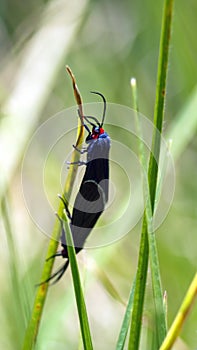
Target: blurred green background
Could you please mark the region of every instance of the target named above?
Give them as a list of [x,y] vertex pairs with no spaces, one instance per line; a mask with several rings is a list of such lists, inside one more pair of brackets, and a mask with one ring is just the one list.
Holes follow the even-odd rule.
[[[5,232],[4,226],[1,221],[0,269],[1,295],[0,318],[1,323],[0,338],[0,348],[13,349],[20,349],[35,293],[35,285],[39,280],[47,248],[48,238],[42,234],[32,221],[25,206],[21,184],[21,165],[26,147],[33,133],[40,124],[62,109],[70,107],[75,104],[70,80],[65,71],[65,65],[69,64],[75,74],[84,102],[93,102],[90,90],[100,91],[106,96],[107,101],[132,107],[130,80],[133,76],[137,78],[140,111],[151,120],[153,119],[157,65],[163,1],[142,0],[138,1],[106,1],[66,0],[42,1],[2,0],[0,6],[1,112],[0,129],[1,197],[6,197],[9,217],[12,227]],[[167,291],[169,325],[172,321],[196,270],[197,260],[197,242],[196,229],[197,219],[196,200],[197,196],[196,165],[197,88],[196,83],[197,72],[196,57],[197,50],[196,31],[197,2],[193,0],[187,2],[180,0],[175,3],[172,38],[169,65],[164,128],[166,139],[172,138],[172,153],[174,157],[176,170],[176,190],[169,214],[157,232],[157,239],[163,289]],[[112,245],[96,250],[89,250],[79,258],[85,286],[88,310],[95,349],[114,349],[124,312],[124,306],[107,292],[107,284],[101,281],[93,268],[87,271],[84,262],[88,258],[92,257],[98,267],[105,271],[121,297],[126,302],[136,269],[140,232],[140,222],[126,237]],[[57,285],[50,288],[39,333],[36,349],[76,349],[80,341],[75,301],[69,271]],[[197,349],[197,306],[195,305],[185,324],[175,349]],[[151,277],[149,273],[143,323],[144,327],[141,349],[149,348],[153,314]],[[58,190],[54,184],[54,177],[56,162],[55,158],[51,163],[50,193],[55,199]],[[39,151],[45,144],[44,138],[31,160],[32,165],[38,163]],[[32,204],[42,214],[42,204],[38,201]],[[31,186],[31,174],[29,174],[29,183]]]

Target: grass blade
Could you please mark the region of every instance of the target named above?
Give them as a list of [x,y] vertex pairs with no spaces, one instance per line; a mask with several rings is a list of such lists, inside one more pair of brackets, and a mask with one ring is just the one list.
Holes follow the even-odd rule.
[[78,316],[79,316],[81,332],[83,341],[84,349],[87,350],[91,350],[93,349],[90,331],[89,326],[88,318],[85,304],[82,287],[80,280],[79,270],[78,269],[76,255],[73,242],[72,235],[69,224],[66,218],[63,222],[65,232],[66,236],[66,241],[68,245],[67,247],[72,276],[76,300],[78,311]]
[[169,330],[167,335],[163,343],[160,348],[160,350],[170,350],[175,341],[179,334],[182,326],[194,302],[197,296],[197,274],[196,274],[190,286],[176,317],[172,325]]
[[147,227],[146,216],[144,216],[143,220],[141,236],[139,252],[138,264],[136,278],[136,284],[134,296],[134,300],[132,314],[130,333],[128,348],[130,350],[134,350],[138,349],[140,337],[141,325],[144,298],[146,281],[148,264],[148,257],[149,253],[148,240]]
[[[39,286],[35,298],[32,313],[26,332],[23,347],[24,350],[32,348],[36,340],[40,322],[48,289],[48,283],[44,283]],[[41,278],[41,282],[47,280],[51,275],[53,265],[55,257],[48,260],[47,259],[52,256],[56,253],[59,242],[60,232],[61,226],[58,217],[55,222],[54,228],[52,233],[52,237],[49,243],[48,250],[46,255],[46,259],[43,270]],[[77,165],[73,165],[69,170],[64,189],[64,194],[65,198],[69,199],[70,197],[77,170]],[[82,112],[82,101],[74,76],[70,70],[69,75],[70,73],[73,84],[73,87],[77,103]],[[78,126],[78,134],[76,144],[79,148],[83,141],[84,129],[79,119]],[[71,162],[75,162],[79,161],[80,155],[75,149],[72,155]],[[64,206],[61,200],[58,211],[58,216],[62,219]]]
[[134,294],[135,288],[135,281],[134,281],[132,286],[130,294],[124,317],[120,331],[116,347],[116,350],[123,350],[124,348],[125,343],[127,335],[129,328],[130,322],[131,312],[133,305]]
[[156,313],[163,324],[158,324],[158,340],[160,345],[163,340],[166,332],[165,314],[164,310],[160,308],[163,303],[161,285],[159,275],[159,267],[155,240],[155,236],[152,232],[148,236],[148,230],[150,227],[150,217],[154,211],[155,197],[157,185],[158,165],[160,150],[160,134],[162,130],[166,85],[166,81],[168,62],[169,48],[172,18],[173,0],[166,0],[164,7],[162,26],[159,57],[155,106],[154,115],[154,120],[155,132],[153,133],[152,146],[152,152],[150,157],[148,173],[150,200],[150,205],[151,213],[148,209],[148,224],[147,221],[147,214],[144,215],[143,222],[140,246],[139,257],[136,280],[136,285],[134,297],[134,303],[131,324],[128,350],[134,350],[138,349],[139,345],[141,327],[141,323],[146,281],[148,263],[149,247],[150,245],[151,267],[153,282],[153,288],[156,301]]

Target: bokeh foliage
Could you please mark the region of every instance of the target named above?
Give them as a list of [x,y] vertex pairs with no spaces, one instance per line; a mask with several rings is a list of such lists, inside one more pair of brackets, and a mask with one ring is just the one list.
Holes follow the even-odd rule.
[[[51,77],[41,91],[39,105],[34,105],[35,111],[28,131],[29,120],[27,115],[26,123],[14,125],[14,131],[24,133],[23,144],[16,155],[14,166],[10,168],[7,196],[9,217],[12,224],[11,240],[6,236],[2,224],[1,231],[0,277],[1,281],[1,347],[7,349],[20,348],[35,289],[34,285],[38,281],[48,241],[39,231],[29,218],[24,204],[20,186],[21,160],[31,134],[41,122],[46,120],[59,110],[72,106],[74,102],[69,80],[65,72],[65,63],[69,64],[75,73],[85,103],[91,100],[89,90],[95,90],[103,92],[109,102],[132,106],[130,84],[130,77],[135,76],[138,82],[139,106],[141,112],[152,120],[154,103],[159,40],[163,2],[159,0],[156,4],[153,0],[127,1],[95,1],[83,2],[52,1],[34,2],[16,1],[1,1],[0,9],[1,47],[1,86],[2,122],[6,117],[6,110],[9,110],[14,89],[24,77],[19,74],[28,54],[27,49],[44,25],[44,20],[53,21],[60,8],[65,8],[65,21],[60,22],[67,28],[70,19],[76,13],[75,26],[68,46],[62,38],[61,46],[62,56],[52,58],[46,56],[44,63],[42,52],[31,64],[38,72],[38,88],[42,82],[41,78],[42,68],[47,64]],[[167,138],[176,135],[173,144],[178,143],[180,152],[176,150],[175,158],[176,172],[176,189],[173,203],[167,218],[157,232],[158,247],[163,287],[167,291],[169,325],[173,319],[196,269],[196,248],[197,244],[196,231],[196,209],[197,187],[195,179],[196,169],[196,147],[195,132],[197,123],[196,82],[197,71],[196,60],[197,45],[196,38],[196,21],[197,3],[193,0],[186,2],[182,0],[175,3],[165,116],[164,133]],[[78,342],[78,329],[73,294],[68,273],[58,285],[50,289],[37,345],[37,349],[64,349],[66,341],[69,349],[76,349]],[[98,282],[94,272],[88,272],[87,285],[87,302],[90,315],[94,341],[98,349],[113,348],[115,343],[124,310],[123,306],[112,299],[106,292],[105,286]],[[94,257],[110,278],[124,300],[128,297],[130,283],[134,276],[137,258],[140,228],[140,223],[130,234],[120,241],[111,246],[103,248],[102,252],[89,249],[87,254]],[[195,306],[185,325],[181,336],[188,349],[194,349],[197,343],[196,325],[197,307]],[[151,291],[146,300],[144,324],[151,326]],[[31,95],[37,87],[32,85],[31,74],[26,88],[27,94],[21,97],[27,106]],[[55,198],[58,191],[54,186],[53,175],[56,163],[55,158],[51,165],[51,193]],[[55,44],[46,32],[45,41],[40,43],[49,47]],[[8,159],[13,158],[8,149],[0,149],[1,154]],[[186,143],[183,135],[185,130],[188,130]],[[110,328],[106,335],[105,328],[110,322]],[[179,133],[175,130],[181,125]],[[32,162],[37,162],[36,155]],[[35,203],[40,211],[39,203]]]

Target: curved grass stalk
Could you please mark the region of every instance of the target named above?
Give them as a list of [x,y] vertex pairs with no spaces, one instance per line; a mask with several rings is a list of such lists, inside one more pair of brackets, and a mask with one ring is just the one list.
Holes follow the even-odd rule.
[[160,348],[160,350],[170,350],[172,347],[181,330],[181,328],[194,302],[197,297],[197,273],[196,273],[187,292],[185,297],[176,317],[173,322],[169,330],[165,339]]
[[[37,337],[40,322],[47,294],[48,288],[48,283],[43,283],[38,287],[35,298],[31,316],[26,332],[23,347],[24,350],[28,349],[28,350],[32,349]],[[57,217],[54,227],[49,244],[46,256],[46,260],[43,269],[41,277],[41,282],[46,280],[50,277],[54,261],[54,258],[51,258],[47,261],[48,258],[52,256],[56,253],[59,242],[60,232],[61,226]],[[69,199],[71,195],[71,193],[77,170],[77,165],[73,165],[69,170],[64,189],[64,196]],[[75,97],[82,116],[83,116],[82,105],[82,100],[78,88],[76,84],[75,78],[70,68],[66,66],[66,68],[70,75],[72,80]],[[79,148],[83,141],[84,129],[79,119],[78,126],[78,132],[76,144]],[[79,161],[80,153],[74,149],[72,155],[71,162],[75,162]],[[64,207],[62,202],[60,202],[58,213],[59,217],[62,218],[63,212]]]

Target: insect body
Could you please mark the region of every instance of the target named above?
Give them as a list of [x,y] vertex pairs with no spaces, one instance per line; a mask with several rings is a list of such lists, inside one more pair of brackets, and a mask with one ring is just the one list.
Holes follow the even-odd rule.
[[[92,92],[101,96],[104,103],[104,109],[101,124],[95,117],[89,116],[84,116],[85,121],[92,126],[92,130],[90,130],[87,124],[82,121],[83,125],[88,132],[88,136],[86,138],[87,147],[85,151],[80,151],[74,146],[75,149],[81,153],[87,152],[87,158],[86,163],[82,162],[78,162],[79,165],[85,164],[86,168],[79,190],[74,203],[73,211],[71,216],[68,210],[67,205],[63,198],[59,197],[63,200],[69,219],[70,217],[70,226],[76,253],[82,250],[86,239],[95,225],[100,216],[104,210],[108,199],[109,183],[108,185],[109,175],[109,161],[110,139],[107,133],[104,131],[103,126],[106,108],[106,101],[103,95],[97,92]],[[66,263],[45,282],[47,282],[55,277],[54,283],[56,282],[61,278],[69,264],[66,240],[62,219],[59,218],[62,226],[61,243],[63,248],[61,252],[55,254],[67,259]],[[82,119],[79,111],[79,117]]]

